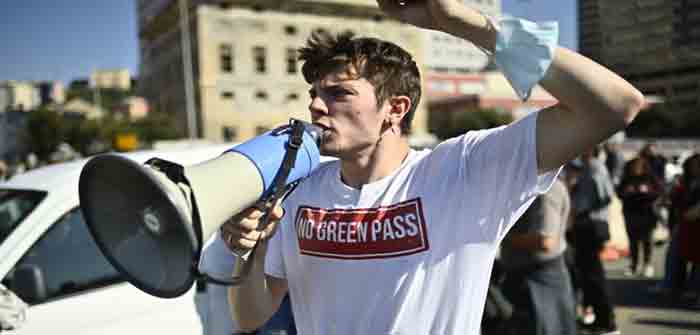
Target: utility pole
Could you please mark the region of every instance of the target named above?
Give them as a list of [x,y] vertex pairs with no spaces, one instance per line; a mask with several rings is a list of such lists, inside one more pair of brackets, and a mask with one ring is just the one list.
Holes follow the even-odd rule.
[[192,65],[191,48],[189,22],[189,10],[187,0],[179,0],[179,6],[181,38],[181,43],[185,91],[188,131],[188,137],[195,140],[198,136],[197,131],[197,120],[194,102]]
[[93,102],[93,103],[97,109],[101,111],[101,100],[97,70],[93,68],[92,72],[90,75],[90,86],[92,86]]

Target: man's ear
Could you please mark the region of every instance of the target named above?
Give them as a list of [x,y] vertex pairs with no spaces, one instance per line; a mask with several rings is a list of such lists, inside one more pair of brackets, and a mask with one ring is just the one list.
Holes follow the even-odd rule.
[[403,118],[410,110],[412,106],[412,102],[409,96],[401,95],[397,95],[399,96],[394,96],[389,99],[389,104],[390,108],[387,116],[392,124],[393,125],[399,126]]

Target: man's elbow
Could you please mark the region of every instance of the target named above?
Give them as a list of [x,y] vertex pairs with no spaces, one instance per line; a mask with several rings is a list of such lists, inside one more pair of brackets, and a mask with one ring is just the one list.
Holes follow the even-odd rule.
[[644,109],[647,105],[646,99],[642,93],[635,89],[632,89],[631,92],[627,93],[622,102],[616,113],[620,118],[623,127],[625,128],[631,124],[642,109]]

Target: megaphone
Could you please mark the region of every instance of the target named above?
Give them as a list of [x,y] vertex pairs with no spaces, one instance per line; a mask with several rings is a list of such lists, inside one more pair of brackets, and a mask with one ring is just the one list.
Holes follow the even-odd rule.
[[145,292],[158,297],[171,298],[184,294],[200,276],[197,266],[203,245],[225,221],[244,210],[262,201],[275,200],[288,188],[310,174],[318,167],[320,160],[319,145],[321,130],[309,123],[292,119],[290,124],[268,132],[232,148],[216,158],[191,166],[183,166],[156,158],[142,164],[115,154],[103,154],[90,159],[82,169],[79,182],[79,196],[82,210],[91,235],[109,262],[133,285]]

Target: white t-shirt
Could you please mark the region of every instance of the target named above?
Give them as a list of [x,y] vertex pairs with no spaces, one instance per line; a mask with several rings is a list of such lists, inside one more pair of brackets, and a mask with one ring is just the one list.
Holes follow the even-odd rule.
[[324,163],[284,201],[286,213],[276,234],[269,243],[266,261],[266,274],[287,280],[297,328],[303,335],[350,334],[435,335],[458,334],[478,335],[491,269],[498,245],[511,226],[539,193],[545,192],[556,176],[556,171],[537,177],[535,132],[536,112],[509,126],[471,132],[440,144],[434,150],[412,151],[398,170],[391,175],[355,190],[341,182],[339,162]]
[[[238,324],[231,316],[228,295],[228,286],[226,286],[208,283],[206,292],[198,292],[195,296],[195,302],[199,316],[203,324],[203,335],[215,335],[232,334],[233,332],[240,331]],[[204,245],[198,269],[202,272],[217,278],[226,279],[231,278],[235,267],[235,257],[229,250],[222,239],[218,230]]]

